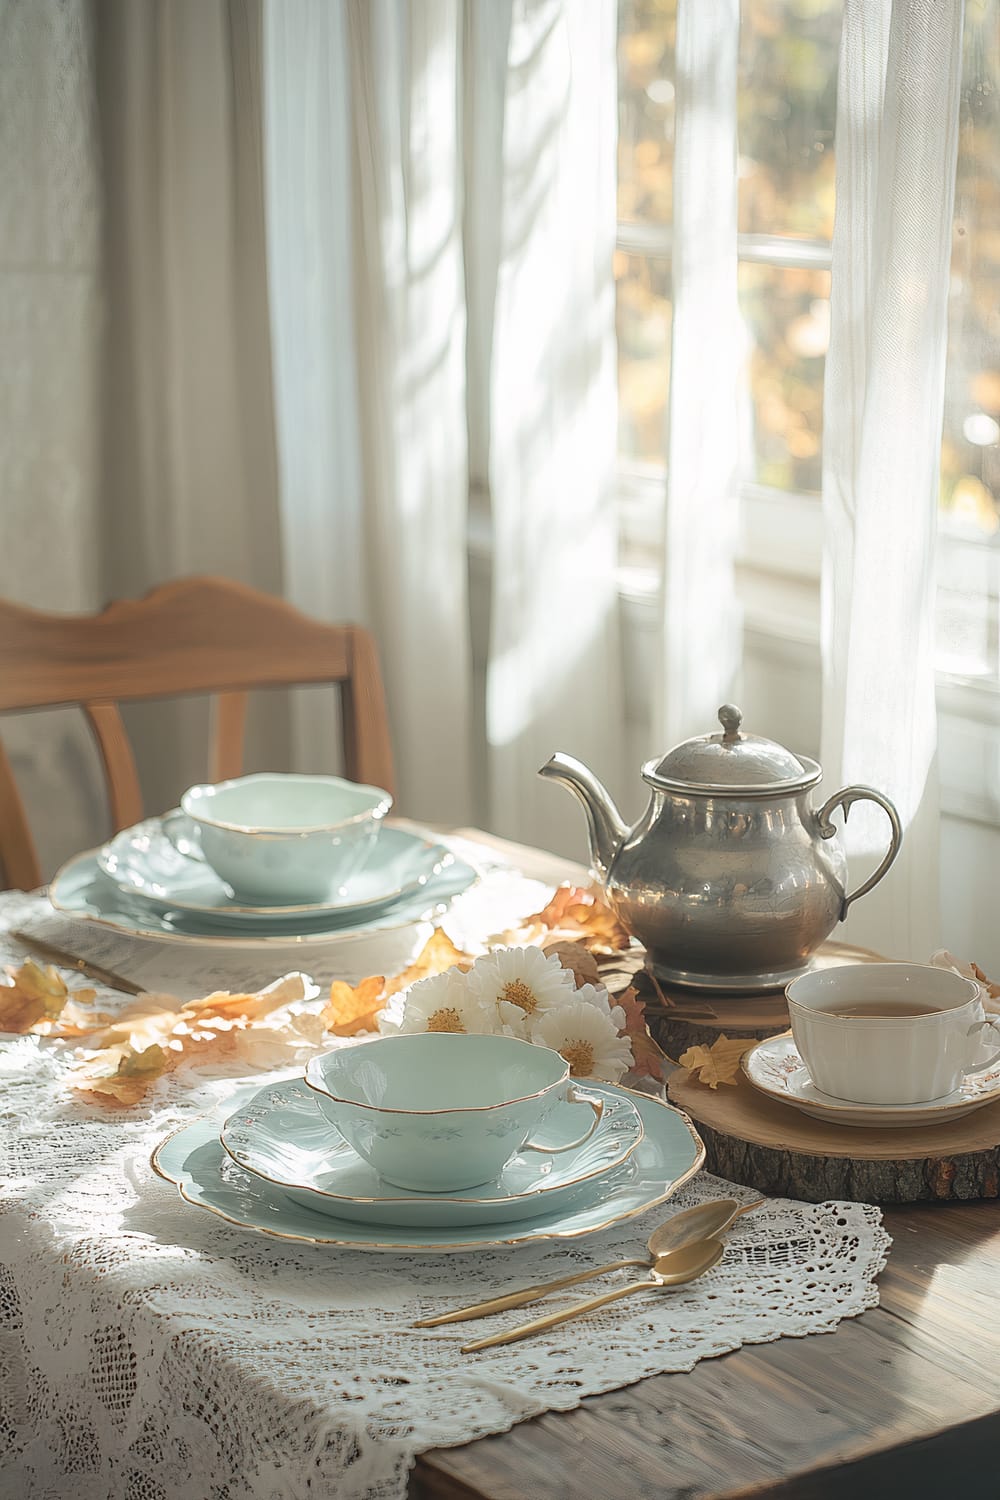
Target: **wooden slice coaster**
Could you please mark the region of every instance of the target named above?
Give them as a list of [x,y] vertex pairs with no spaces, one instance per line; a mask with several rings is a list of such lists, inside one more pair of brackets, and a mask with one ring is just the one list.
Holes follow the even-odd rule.
[[736,1085],[721,1085],[714,1091],[685,1070],[676,1070],[668,1080],[668,1099],[692,1118],[706,1145],[708,1170],[724,1178],[764,1192],[814,1202],[843,1199],[880,1203],[900,1203],[997,1198],[1000,1193],[1000,1100],[961,1118],[938,1125],[899,1129],[857,1128],[828,1124],[758,1093],[741,1074]]

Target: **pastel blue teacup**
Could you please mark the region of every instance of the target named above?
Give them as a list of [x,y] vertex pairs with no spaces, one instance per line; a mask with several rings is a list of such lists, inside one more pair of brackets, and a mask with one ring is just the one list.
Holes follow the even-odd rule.
[[262,773],[214,784],[193,786],[180,798],[183,811],[197,827],[200,849],[206,861],[242,900],[268,905],[319,902],[339,894],[369,857],[393,798],[384,790],[332,777]]
[[[459,1033],[413,1033],[349,1046],[310,1060],[304,1077],[325,1117],[387,1183],[417,1191],[451,1192],[492,1181],[516,1152],[529,1150],[550,1153],[578,1148],[595,1131],[603,1113],[603,1101],[571,1083],[568,1065],[558,1052],[513,1038]],[[556,1149],[529,1141],[553,1112],[569,1104],[587,1104],[595,1116],[579,1138]]]

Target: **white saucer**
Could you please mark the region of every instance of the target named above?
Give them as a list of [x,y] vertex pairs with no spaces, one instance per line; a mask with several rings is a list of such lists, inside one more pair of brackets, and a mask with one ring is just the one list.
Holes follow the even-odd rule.
[[368,1251],[440,1254],[575,1239],[612,1227],[663,1203],[700,1170],[706,1151],[686,1114],[645,1095],[587,1081],[587,1087],[607,1097],[624,1094],[632,1100],[644,1125],[644,1137],[629,1160],[600,1179],[600,1192],[506,1228],[493,1224],[434,1227],[371,1226],[316,1212],[291,1201],[284,1190],[251,1174],[226,1154],[219,1140],[219,1120],[203,1119],[172,1134],[154,1151],[151,1164],[158,1175],[175,1184],[183,1200],[239,1227],[279,1239]]
[[[495,1181],[455,1193],[421,1193],[387,1184],[337,1133],[322,1114],[314,1093],[299,1079],[264,1087],[247,1105],[228,1117],[221,1131],[221,1144],[235,1161],[309,1209],[369,1224],[432,1227],[510,1222],[560,1210],[589,1191],[599,1192],[603,1176],[626,1162],[643,1138],[643,1126],[637,1110],[627,1094],[604,1094],[604,1115],[595,1133],[576,1150],[549,1156],[532,1153],[513,1156]],[[546,1124],[541,1141],[558,1147],[580,1133],[579,1107],[565,1103]]]
[[935,1124],[960,1118],[1000,1098],[1000,1066],[966,1075],[960,1088],[939,1100],[910,1104],[864,1104],[837,1099],[816,1088],[790,1034],[786,1033],[757,1043],[742,1058],[742,1068],[750,1083],[761,1093],[826,1122],[856,1127],[902,1128]]

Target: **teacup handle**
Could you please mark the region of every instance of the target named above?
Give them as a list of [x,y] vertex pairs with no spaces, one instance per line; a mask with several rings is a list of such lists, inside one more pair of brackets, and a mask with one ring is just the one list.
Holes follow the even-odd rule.
[[825,839],[833,837],[837,831],[836,827],[830,820],[830,815],[839,805],[843,808],[845,824],[849,815],[850,806],[859,801],[873,801],[887,813],[891,827],[891,836],[889,848],[884,858],[872,875],[853,893],[844,896],[839,915],[839,921],[845,920],[850,904],[871,890],[887,872],[898,854],[902,839],[902,828],[896,808],[887,798],[873,788],[861,785],[852,785],[831,796],[816,815],[820,836]]
[[578,1138],[560,1147],[541,1145],[535,1145],[527,1141],[520,1146],[521,1151],[536,1151],[547,1154],[558,1154],[578,1147],[585,1143],[593,1134],[602,1120],[605,1105],[603,1100],[579,1089],[572,1084],[567,1091],[564,1102],[586,1104],[593,1110],[595,1117],[588,1130]]
[[[976,1032],[982,1032],[984,1028],[988,1027],[1000,1032],[1000,1017],[985,1016],[983,1020],[975,1022],[969,1031],[969,1036]],[[1000,1061],[1000,1049],[987,1058],[978,1062],[974,1070],[976,1074],[981,1073]]]

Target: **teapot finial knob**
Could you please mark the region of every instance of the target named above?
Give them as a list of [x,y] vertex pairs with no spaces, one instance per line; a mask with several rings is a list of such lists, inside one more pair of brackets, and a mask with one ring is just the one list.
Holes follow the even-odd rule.
[[718,711],[718,718],[724,729],[723,744],[732,744],[738,741],[741,722],[743,717],[742,712],[737,706],[728,703],[722,705]]

